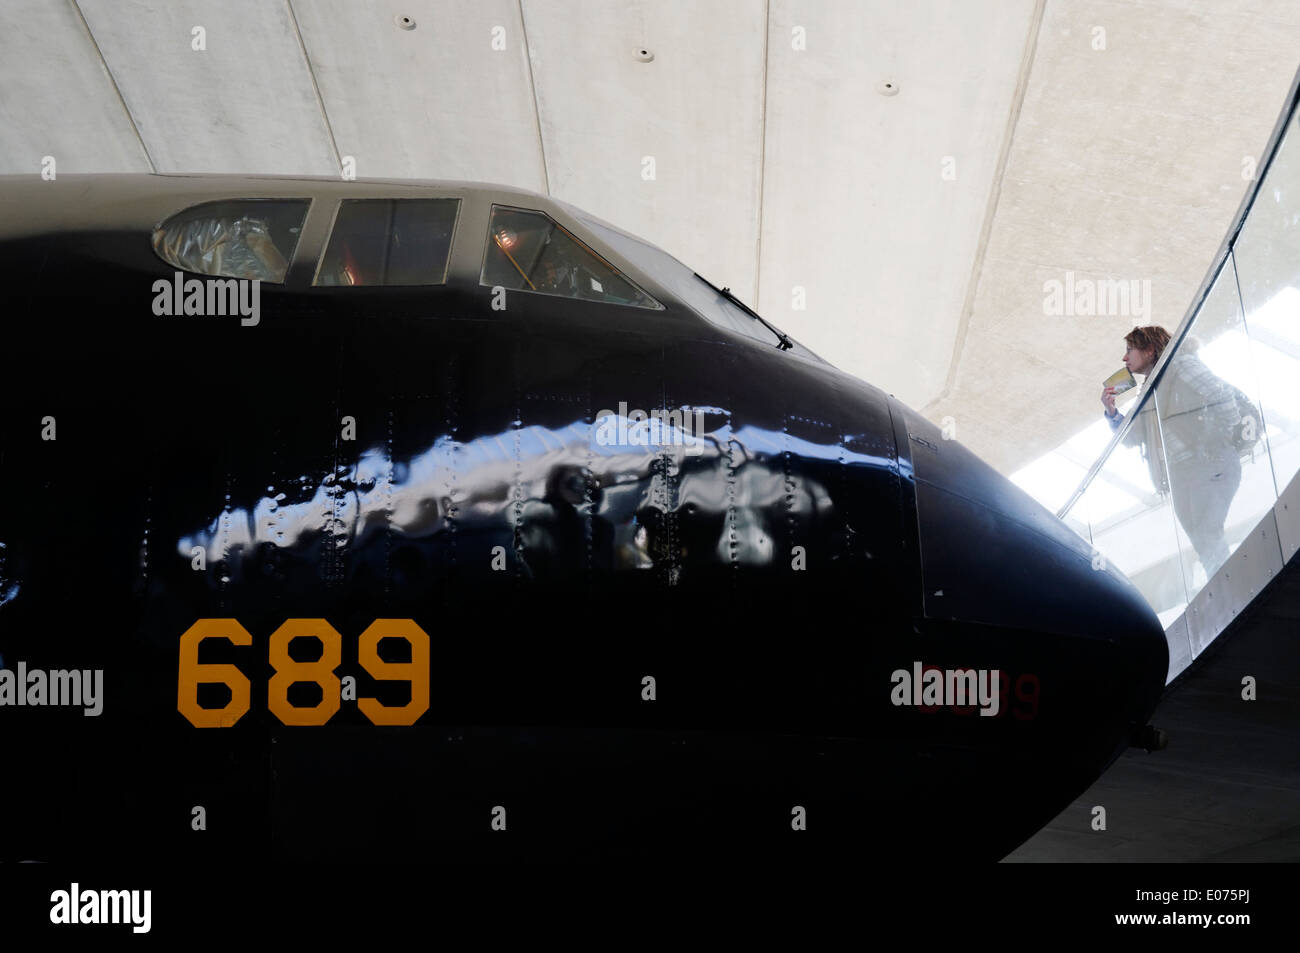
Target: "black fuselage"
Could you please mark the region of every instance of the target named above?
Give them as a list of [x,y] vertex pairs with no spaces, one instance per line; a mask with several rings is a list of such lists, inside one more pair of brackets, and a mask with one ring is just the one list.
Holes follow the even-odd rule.
[[[715,325],[609,251],[664,307],[663,312],[511,291],[503,311],[475,275],[452,270],[445,285],[418,289],[261,286],[261,318],[153,314],[154,283],[175,273],[149,249],[149,225],[201,198],[276,194],[274,180],[132,180],[126,198],[110,177],[48,183],[48,200],[24,184],[0,256],[6,291],[0,513],[4,579],[17,588],[0,610],[0,655],[6,668],[104,670],[104,714],[29,706],[0,708],[12,806],[4,852],[10,859],[135,855],[401,860],[632,855],[673,843],[688,851],[841,852],[882,858],[958,848],[969,858],[999,858],[1062,809],[1116,757],[1159,699],[1168,662],[1162,628],[1136,591],[1067,529],[965,449],[892,398],[814,358],[768,346]],[[405,680],[384,681],[360,661],[362,634],[378,620],[411,620],[428,637],[427,708],[409,725],[373,724],[355,698],[398,709],[413,698]],[[203,620],[234,620],[251,643],[205,638],[197,661],[234,664],[249,686],[247,711],[226,727],[197,727],[184,711],[187,689],[206,710],[232,702],[222,685],[186,686],[181,637]],[[997,706],[900,703],[898,673],[918,666],[996,672]],[[311,620],[288,654],[304,664],[335,642],[339,665],[277,688],[271,635],[292,619]],[[621,408],[676,411],[703,430],[690,445],[631,426]],[[347,677],[356,684],[321,725],[284,725],[284,711],[315,707]],[[361,185],[284,179],[281,188],[329,206]],[[388,662],[405,662],[416,649],[391,636],[377,650]],[[456,242],[484,241],[466,210]],[[57,228],[37,213],[61,202]],[[141,212],[131,199],[169,191]]]

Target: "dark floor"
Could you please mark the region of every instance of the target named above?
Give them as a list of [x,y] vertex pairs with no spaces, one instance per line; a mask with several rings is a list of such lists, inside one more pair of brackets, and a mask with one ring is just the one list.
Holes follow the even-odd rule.
[[[1153,754],[1131,748],[1095,785],[1005,860],[1009,862],[1042,861],[1097,862],[1300,861],[1300,559],[1298,555],[1263,594],[1168,691],[1150,721],[1169,734],[1169,747]],[[1249,674],[1256,679],[1257,701],[1242,700],[1242,679]],[[1100,805],[1106,809],[1106,831],[1092,831],[1093,807]]]

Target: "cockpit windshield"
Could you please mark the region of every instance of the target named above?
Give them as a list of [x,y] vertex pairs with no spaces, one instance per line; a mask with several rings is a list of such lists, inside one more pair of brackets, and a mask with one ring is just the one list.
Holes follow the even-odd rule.
[[315,284],[321,286],[423,286],[444,284],[459,205],[459,199],[367,199],[345,200],[340,205],[327,248],[318,268]]
[[481,278],[482,285],[659,310],[662,306],[543,212],[493,205]]
[[781,347],[784,340],[790,342],[790,352],[824,363],[828,363],[802,345],[771,327],[769,323],[759,319],[668,253],[566,204],[567,209],[599,238],[638,267],[654,280],[670,290],[711,323],[742,334],[765,345]]

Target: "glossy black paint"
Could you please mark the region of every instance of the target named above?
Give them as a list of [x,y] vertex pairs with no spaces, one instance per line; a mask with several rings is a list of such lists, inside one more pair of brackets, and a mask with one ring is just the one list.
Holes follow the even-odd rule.
[[[980,460],[884,393],[812,358],[768,347],[710,324],[615,254],[609,256],[665,305],[663,313],[512,292],[504,312],[464,269],[430,290],[303,288],[331,203],[382,184],[214,178],[75,177],[46,185],[0,180],[10,203],[0,253],[6,300],[0,511],[5,576],[18,591],[0,610],[0,657],[36,668],[105,668],[105,714],[1,708],[7,757],[24,766],[24,783],[9,786],[7,857],[78,858],[116,852],[223,858],[510,859],[607,856],[665,849],[900,858],[960,850],[962,857],[996,859],[1039,828],[1101,773],[1156,704],[1168,665],[1163,630],[1134,588],[1113,570],[1094,571],[1088,546]],[[262,319],[154,316],[151,283],[173,272],[148,249],[149,226],[190,203],[252,195],[313,195],[314,205],[287,288],[262,287]],[[347,702],[325,727],[285,728],[267,711],[267,638],[291,617],[326,618],[343,636],[342,674],[357,675],[362,696],[376,689],[356,664],[357,635],[376,618],[412,618],[432,637],[431,707],[415,727],[376,728]],[[255,637],[251,648],[212,646],[203,659],[236,663],[252,682],[252,709],[233,728],[195,729],[176,710],[178,638],[197,618],[237,618]],[[1034,719],[1022,703],[996,718],[892,706],[890,673],[918,662],[1036,675],[1042,693]],[[593,436],[599,410],[706,407],[703,450],[601,446]],[[468,205],[456,243],[483,242]],[[561,215],[546,199],[509,192],[511,203]],[[489,830],[490,808],[508,808],[508,833]],[[192,806],[207,808],[208,832],[190,831]],[[792,806],[807,808],[808,831],[790,831]],[[446,192],[393,186],[386,194],[418,197]],[[40,439],[45,416],[57,418],[57,441]],[[657,700],[641,699],[643,676],[657,679]],[[341,439],[343,417],[355,418],[355,441]],[[205,551],[206,569],[192,569],[192,547]]]

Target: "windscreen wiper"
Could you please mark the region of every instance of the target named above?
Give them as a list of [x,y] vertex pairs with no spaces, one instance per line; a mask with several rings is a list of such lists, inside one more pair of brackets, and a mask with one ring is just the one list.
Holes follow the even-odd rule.
[[793,342],[788,336],[765,320],[762,316],[746,305],[730,291],[728,287],[719,288],[697,273],[693,275],[758,321],[778,338],[777,348],[784,351],[793,348]]

